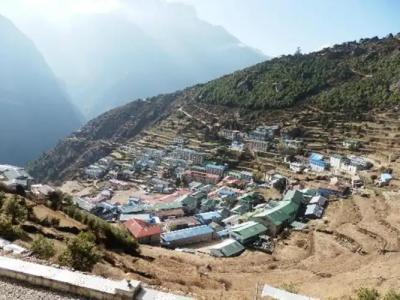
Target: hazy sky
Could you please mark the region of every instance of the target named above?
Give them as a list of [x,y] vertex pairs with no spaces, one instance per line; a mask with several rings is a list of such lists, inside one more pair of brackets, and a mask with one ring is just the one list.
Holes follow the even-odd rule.
[[282,54],[293,53],[299,45],[306,52],[316,50],[337,43],[353,40],[357,40],[362,37],[383,36],[391,32],[400,32],[400,0],[395,0],[167,0],[170,1],[186,3],[194,6],[198,13],[199,17],[211,23],[221,25],[240,39],[244,43],[262,50],[265,54],[276,56]]
[[25,0],[0,0],[0,13],[17,20],[18,25],[29,19],[31,15],[42,15],[59,23],[68,23],[68,17],[77,14],[106,13],[115,10],[125,9],[128,5],[140,14],[145,13],[137,9],[140,5],[153,3],[152,9],[163,9],[162,1],[183,3],[193,6],[196,10],[200,18],[213,24],[221,25],[247,45],[260,49],[267,55],[275,56],[294,52],[298,46],[305,52],[316,50],[333,44],[351,40],[356,40],[362,37],[383,36],[390,32],[394,33],[400,31],[400,0],[394,0],[160,0]]

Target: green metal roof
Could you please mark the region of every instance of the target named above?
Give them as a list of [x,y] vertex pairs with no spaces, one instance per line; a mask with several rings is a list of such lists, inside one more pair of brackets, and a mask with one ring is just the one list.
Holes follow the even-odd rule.
[[263,225],[259,223],[252,221],[248,221],[250,222],[243,223],[236,228],[235,228],[231,231],[238,235],[243,239],[247,239],[261,234],[266,232],[267,228]]
[[254,217],[267,217],[274,225],[278,226],[280,225],[288,219],[288,215],[280,210],[276,210],[278,211],[274,211],[268,214],[263,215],[263,216],[257,215]]
[[299,204],[303,202],[304,200],[303,195],[300,191],[296,190],[289,190],[285,195],[282,200],[285,201],[291,201],[295,202]]
[[243,251],[245,249],[240,243],[233,239],[228,239],[210,248],[211,249],[217,249],[226,257],[228,257],[236,255]]
[[282,224],[283,222],[287,221],[291,222],[295,220],[294,219],[299,209],[302,197],[302,195],[299,191],[301,198],[298,195],[294,194],[289,195],[290,197],[286,194],[284,199],[287,198],[290,200],[284,200],[280,201],[278,205],[272,208],[263,211],[255,215],[254,214],[254,218],[268,218],[273,224],[278,226]]
[[180,202],[170,202],[172,203],[168,203],[156,204],[154,206],[154,210],[156,211],[165,210],[178,209],[183,207],[183,204]]

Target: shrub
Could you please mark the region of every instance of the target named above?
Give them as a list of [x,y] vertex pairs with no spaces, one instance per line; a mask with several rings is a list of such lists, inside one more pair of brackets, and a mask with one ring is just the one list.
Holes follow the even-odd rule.
[[24,202],[20,200],[16,195],[15,197],[8,199],[4,204],[2,208],[4,214],[8,216],[10,219],[12,224],[14,225],[22,223],[27,219],[28,215],[28,210]]
[[32,252],[42,259],[48,259],[54,256],[56,252],[55,249],[54,244],[51,240],[47,239],[42,236],[40,236],[34,240],[31,246],[31,248]]
[[58,191],[52,191],[54,192],[50,192],[47,196],[47,199],[49,203],[49,207],[54,210],[58,210],[62,207],[63,199],[64,197],[62,192]]
[[78,236],[68,242],[67,248],[59,258],[60,264],[69,266],[75,269],[83,271],[91,271],[93,267],[99,260],[100,256],[96,248],[95,240],[95,236],[89,233],[81,232]]
[[0,207],[1,207],[6,199],[6,196],[4,192],[0,191]]
[[297,293],[298,291],[298,290],[294,283],[290,282],[291,283],[286,283],[282,284],[281,288],[286,291],[292,293]]
[[130,235],[128,231],[119,227],[110,224],[102,219],[95,216],[86,212],[82,211],[78,208],[74,206],[69,206],[64,208],[64,212],[76,220],[83,223],[88,226],[90,230],[94,233],[98,243],[99,242],[104,243],[107,248],[112,249],[119,249],[123,251],[128,254],[134,255],[138,254],[139,250],[139,246],[136,240]]
[[23,231],[19,228],[18,227],[13,225],[10,218],[9,217],[4,215],[0,215],[0,236],[4,238],[12,241],[23,237]]
[[379,294],[377,290],[375,289],[364,288],[360,288],[357,292],[357,299],[360,300],[378,300],[379,298]]
[[400,293],[393,290],[391,290],[384,296],[383,300],[400,300]]

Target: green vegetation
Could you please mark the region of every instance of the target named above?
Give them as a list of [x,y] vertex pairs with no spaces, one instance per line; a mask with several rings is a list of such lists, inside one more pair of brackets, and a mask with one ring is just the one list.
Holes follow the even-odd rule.
[[378,300],[380,296],[379,295],[378,291],[375,289],[364,288],[360,288],[357,292],[357,299],[360,300]]
[[[54,210],[61,210],[70,217],[88,226],[89,230],[95,235],[95,241],[99,244],[103,244],[106,248],[121,251],[133,255],[137,255],[139,252],[139,244],[126,229],[109,223],[104,220],[84,211],[73,205],[70,196],[66,195],[59,191],[49,194],[47,201],[47,206]],[[58,226],[60,220],[53,218],[48,219],[46,218],[40,222],[45,226]]]
[[89,228],[95,235],[97,242],[102,243],[108,248],[115,250],[119,250],[132,255],[137,255],[139,252],[139,245],[137,242],[130,234],[127,230],[107,222],[102,219],[95,216],[89,213],[85,212],[74,206],[70,205],[63,208],[63,211],[68,215],[74,219],[88,226]]
[[298,290],[295,284],[291,282],[289,283],[285,283],[281,285],[281,288],[286,291],[292,293],[298,293]]
[[384,296],[383,300],[400,300],[400,292],[397,292],[393,290],[391,290]]
[[18,196],[13,196],[15,197],[10,198],[4,202],[2,209],[3,213],[10,218],[10,220],[13,225],[17,225],[24,222],[27,219],[28,215],[28,210],[26,206],[25,201],[23,198],[19,198]]
[[379,299],[386,300],[400,300],[400,293],[393,290],[389,290],[386,294],[381,296],[377,290],[373,288],[360,288],[357,292],[357,300],[381,300]]
[[61,191],[56,191],[49,193],[47,197],[48,205],[51,209],[55,210],[59,210],[65,202],[69,202],[69,198],[64,195]]
[[95,236],[89,233],[81,232],[78,236],[68,242],[67,248],[64,252],[59,258],[60,264],[68,266],[78,270],[85,271],[91,271],[93,267],[101,258],[96,248]]
[[351,117],[369,109],[400,103],[400,92],[393,89],[400,80],[400,53],[398,49],[400,42],[393,37],[381,40],[370,40],[358,43],[354,42],[342,44],[318,52],[305,55],[298,54],[276,58],[203,85],[199,89],[197,96],[198,101],[212,104],[233,106],[251,109],[265,109],[289,107],[305,100],[324,110],[330,111],[347,112]]
[[31,245],[31,249],[33,253],[42,259],[48,259],[54,256],[56,252],[55,249],[54,244],[51,240],[47,239],[42,236],[40,236],[35,239]]
[[15,195],[12,197],[7,198],[4,193],[0,193],[0,236],[4,238],[9,240],[13,240],[25,237],[25,233],[20,226],[28,217],[29,212],[24,199],[19,196]]

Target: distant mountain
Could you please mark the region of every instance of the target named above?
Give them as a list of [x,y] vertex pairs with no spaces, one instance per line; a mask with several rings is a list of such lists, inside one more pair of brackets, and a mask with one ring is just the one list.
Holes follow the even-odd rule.
[[[79,169],[110,153],[116,146],[136,138],[145,130],[170,117],[170,123],[174,123],[174,117],[182,106],[194,115],[196,110],[198,119],[212,118],[208,123],[218,126],[252,128],[265,120],[266,115],[273,123],[290,121],[304,111],[310,108],[313,112],[305,117],[305,121],[312,119],[315,123],[335,127],[335,118],[351,121],[356,121],[363,117],[371,119],[374,111],[380,110],[397,113],[400,102],[400,34],[382,39],[375,38],[346,43],[305,55],[291,55],[273,59],[242,70],[201,85],[197,85],[175,93],[157,96],[144,101],[136,101],[103,114],[91,121],[78,132],[63,141],[31,165],[30,173],[42,180],[63,180],[73,178]],[[201,124],[194,122],[192,131],[201,130]]]
[[211,25],[200,20],[190,8],[179,4],[162,3],[164,9],[155,11],[152,17],[144,21],[138,16],[118,11],[112,14],[83,16],[72,19],[67,29],[43,29],[43,33],[36,40],[56,74],[64,80],[73,101],[91,118],[107,110],[136,99],[174,91],[201,82],[209,80],[268,59],[260,51],[247,47],[221,27]]
[[0,15],[0,162],[22,165],[38,156],[42,152],[54,146],[56,142],[78,128],[81,121],[81,116],[68,101],[66,93],[59,85],[52,72],[41,55],[30,40],[25,36],[8,20]]

